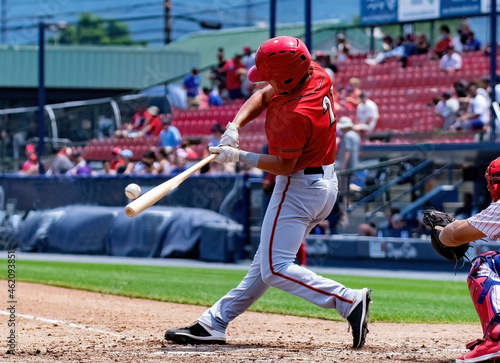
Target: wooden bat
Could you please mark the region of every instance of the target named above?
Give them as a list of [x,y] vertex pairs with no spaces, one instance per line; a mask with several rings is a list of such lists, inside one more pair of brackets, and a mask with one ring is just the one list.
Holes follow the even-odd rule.
[[217,154],[212,154],[210,155],[183,172],[169,180],[155,187],[128,204],[125,208],[126,214],[130,217],[135,217],[146,209],[153,205],[157,202],[172,190],[176,188],[190,176],[207,164],[213,161],[217,156]]

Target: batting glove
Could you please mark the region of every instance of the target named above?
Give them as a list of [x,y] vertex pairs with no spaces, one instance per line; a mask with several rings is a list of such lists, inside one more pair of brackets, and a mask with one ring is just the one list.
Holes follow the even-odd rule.
[[209,147],[209,151],[213,154],[218,154],[217,158],[215,160],[216,162],[221,163],[235,162],[239,161],[240,151],[237,149],[233,147],[229,146],[218,146],[216,147]]
[[230,146],[234,148],[238,148],[239,146],[239,131],[238,133],[239,127],[234,124],[230,122],[230,123],[227,124],[225,133],[222,136],[220,141],[220,145],[225,146]]

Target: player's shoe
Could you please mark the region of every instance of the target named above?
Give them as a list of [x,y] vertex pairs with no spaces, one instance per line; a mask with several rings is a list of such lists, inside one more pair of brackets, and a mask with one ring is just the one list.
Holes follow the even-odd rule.
[[368,332],[368,328],[369,312],[371,300],[371,290],[367,288],[363,288],[361,291],[361,298],[358,304],[354,307],[350,313],[347,318],[351,328],[353,336],[353,348],[360,348],[364,345],[366,336]]
[[177,329],[167,330],[165,334],[165,339],[173,342],[177,344],[226,344],[226,339],[225,334],[215,330],[208,326],[199,322],[196,322],[191,325],[187,327]]
[[500,341],[495,341],[489,338],[485,340],[480,339],[475,342],[476,344],[472,345],[473,349],[470,351],[461,355],[461,356],[456,359],[456,363],[467,363],[488,362],[492,361],[496,359],[500,359]]

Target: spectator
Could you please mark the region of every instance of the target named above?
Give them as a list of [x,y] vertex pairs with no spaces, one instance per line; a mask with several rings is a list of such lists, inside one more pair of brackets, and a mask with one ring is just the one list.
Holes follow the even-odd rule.
[[191,160],[197,160],[199,159],[199,155],[198,154],[191,146],[189,139],[184,138],[181,142],[180,148],[183,149],[186,153],[186,159]]
[[466,52],[478,51],[481,47],[481,45],[480,41],[476,39],[474,34],[471,30],[466,36],[466,40],[464,45],[463,46],[463,51]]
[[348,44],[343,33],[338,33],[337,36],[336,58],[336,61],[342,63],[346,63],[350,57],[351,46]]
[[122,174],[126,175],[131,174],[134,169],[134,164],[131,160],[133,156],[133,152],[129,149],[125,149],[121,151],[120,155],[123,161],[121,165],[117,167],[117,174]]
[[361,101],[360,96],[363,93],[361,89],[361,80],[355,77],[349,78],[349,84],[346,88],[344,94],[344,105],[347,109],[351,110],[355,110]]
[[395,57],[399,58],[403,61],[403,65],[405,65],[404,60],[406,56],[405,38],[400,35],[397,39],[394,49],[384,52],[379,53],[374,59],[366,59],[365,62],[370,65],[376,65],[384,61],[388,58]]
[[137,136],[158,136],[162,130],[162,123],[159,116],[159,108],[153,105],[148,108],[146,112],[146,118],[144,127],[137,133]]
[[210,147],[219,145],[223,134],[224,134],[224,130],[222,126],[219,124],[214,124],[211,129],[211,134],[208,145]]
[[425,34],[420,34],[417,39],[416,43],[417,51],[418,49],[418,54],[427,54],[429,50],[430,46]]
[[66,175],[77,176],[91,176],[92,174],[92,170],[90,166],[85,159],[81,153],[77,152],[73,152],[72,155],[73,155],[73,159],[75,164],[73,168],[72,168],[66,172]]
[[113,148],[111,153],[112,155],[112,157],[110,161],[109,160],[110,166],[110,168],[116,171],[119,166],[123,165],[123,160],[120,156],[122,150],[118,147],[114,147],[116,148]]
[[449,92],[443,93],[441,98],[436,99],[436,105],[435,110],[436,114],[442,117],[444,121],[443,124],[443,130],[447,130],[450,126],[454,124],[458,116],[459,108],[460,110],[460,105],[458,99],[453,97]]
[[201,80],[199,75],[199,71],[196,67],[191,70],[191,73],[185,76],[183,84],[185,91],[186,89],[187,103],[187,108],[198,108],[200,105],[199,88],[201,84]]
[[66,172],[74,167],[74,165],[70,158],[72,155],[72,151],[70,147],[63,146],[59,150],[52,163],[47,173],[54,175],[58,175],[65,174]]
[[171,117],[167,117],[162,120],[163,128],[160,133],[160,146],[165,147],[169,147],[175,149],[180,146],[181,140],[181,135],[179,130],[175,126],[171,125],[172,119]]
[[254,64],[255,66],[255,52],[252,52],[251,48],[248,46],[244,46],[243,49],[243,55],[242,62],[247,70],[248,71]]
[[475,131],[479,131],[483,130],[485,126],[489,124],[490,120],[490,109],[491,101],[488,95],[483,91],[479,91],[479,85],[475,82],[470,82],[467,87],[467,90],[470,100],[468,109],[466,113],[458,118],[454,125],[454,128],[470,130]]
[[248,80],[246,74],[251,67],[255,65],[255,52],[253,52],[249,46],[243,46],[243,53],[242,64],[245,66],[246,72],[243,78],[242,83],[241,91],[245,98],[249,98],[253,92],[254,84]]
[[359,151],[361,143],[361,139],[358,133],[353,128],[354,124],[351,118],[347,117],[341,117],[337,124],[338,129],[340,130],[342,135],[340,137],[336,162],[336,166],[340,170],[347,170],[357,168],[359,164]]
[[246,69],[241,60],[242,57],[241,54],[235,54],[233,58],[227,62],[222,69],[226,75],[226,86],[228,93],[229,98],[233,100],[245,98],[244,97],[241,90],[242,84],[242,76],[246,74]]
[[446,73],[453,73],[460,70],[462,66],[462,57],[455,50],[453,45],[451,45],[446,49],[444,50],[440,62],[440,70]]
[[208,106],[221,106],[223,105],[223,101],[217,89],[210,89],[204,86],[203,91],[204,94],[207,98],[207,102]]
[[23,164],[20,173],[26,175],[35,175],[39,173],[39,163],[37,155],[35,153],[35,146],[31,144],[27,144],[25,148],[25,152],[26,160]]
[[462,52],[463,50],[463,46],[465,43],[466,38],[466,34],[463,33],[463,30],[461,26],[460,26],[456,29],[457,35],[453,38],[452,42],[457,52]]
[[370,132],[374,130],[376,126],[379,117],[379,113],[377,104],[373,101],[367,98],[366,94],[361,93],[360,98],[361,103],[357,106],[356,117],[356,127],[359,131],[364,132]]
[[173,157],[173,167],[171,171],[171,174],[178,174],[186,170],[187,170],[186,162],[187,154],[185,150],[181,149],[178,149],[174,152]]
[[173,169],[173,150],[172,148],[167,146],[168,147],[163,147],[159,148],[158,153],[158,164],[159,162],[158,172],[159,174],[168,175],[170,174],[172,169]]
[[144,127],[146,119],[146,107],[139,107],[133,116],[131,122],[124,124],[120,130],[116,130],[114,134],[117,138],[129,137],[135,136],[136,133]]
[[212,82],[215,90],[216,88],[222,97],[226,89],[226,75],[223,69],[227,62],[224,56],[224,52],[223,48],[219,48],[217,54],[217,58],[218,62],[216,66],[212,68],[210,73],[209,78]]
[[135,164],[133,174],[140,175],[154,175],[158,174],[158,170],[160,166],[156,158],[155,152],[152,150],[147,150],[143,152],[143,156],[141,160]]
[[333,84],[335,78],[334,73],[334,69],[336,70],[335,66],[331,64],[330,60],[330,56],[321,51],[317,51],[316,53],[316,57],[315,61],[324,69],[329,76]]
[[418,50],[416,43],[415,35],[413,34],[407,34],[405,40],[404,44],[405,48],[405,53],[406,57],[413,56],[411,55],[416,55],[419,53]]
[[118,173],[112,167],[111,169],[111,165],[109,161],[105,161],[103,164],[102,170],[98,173],[101,175],[115,175]]
[[436,45],[434,52],[436,57],[440,59],[447,51],[449,49],[450,45],[453,45],[453,41],[450,34],[450,30],[448,26],[443,24],[440,28],[441,39],[440,40]]
[[14,132],[12,140],[14,158],[16,161],[20,159],[20,149],[25,145],[27,140],[29,140],[38,136],[38,128],[35,115],[27,120],[23,120],[22,125],[23,123],[21,130]]
[[393,42],[394,42],[393,38],[389,35],[385,35],[382,40],[382,51],[384,52],[388,52],[392,50],[393,48]]
[[81,122],[81,126],[79,127],[78,128],[77,124],[75,128],[71,130],[71,140],[74,142],[80,142],[87,141],[93,138],[94,136],[91,127],[91,121],[87,119],[83,119]]

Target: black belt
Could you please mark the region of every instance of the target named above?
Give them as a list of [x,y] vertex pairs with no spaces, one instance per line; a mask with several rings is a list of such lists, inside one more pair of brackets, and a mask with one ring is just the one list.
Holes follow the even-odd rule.
[[304,169],[304,173],[305,175],[318,174],[323,174],[323,172],[324,172],[322,167],[307,167]]

